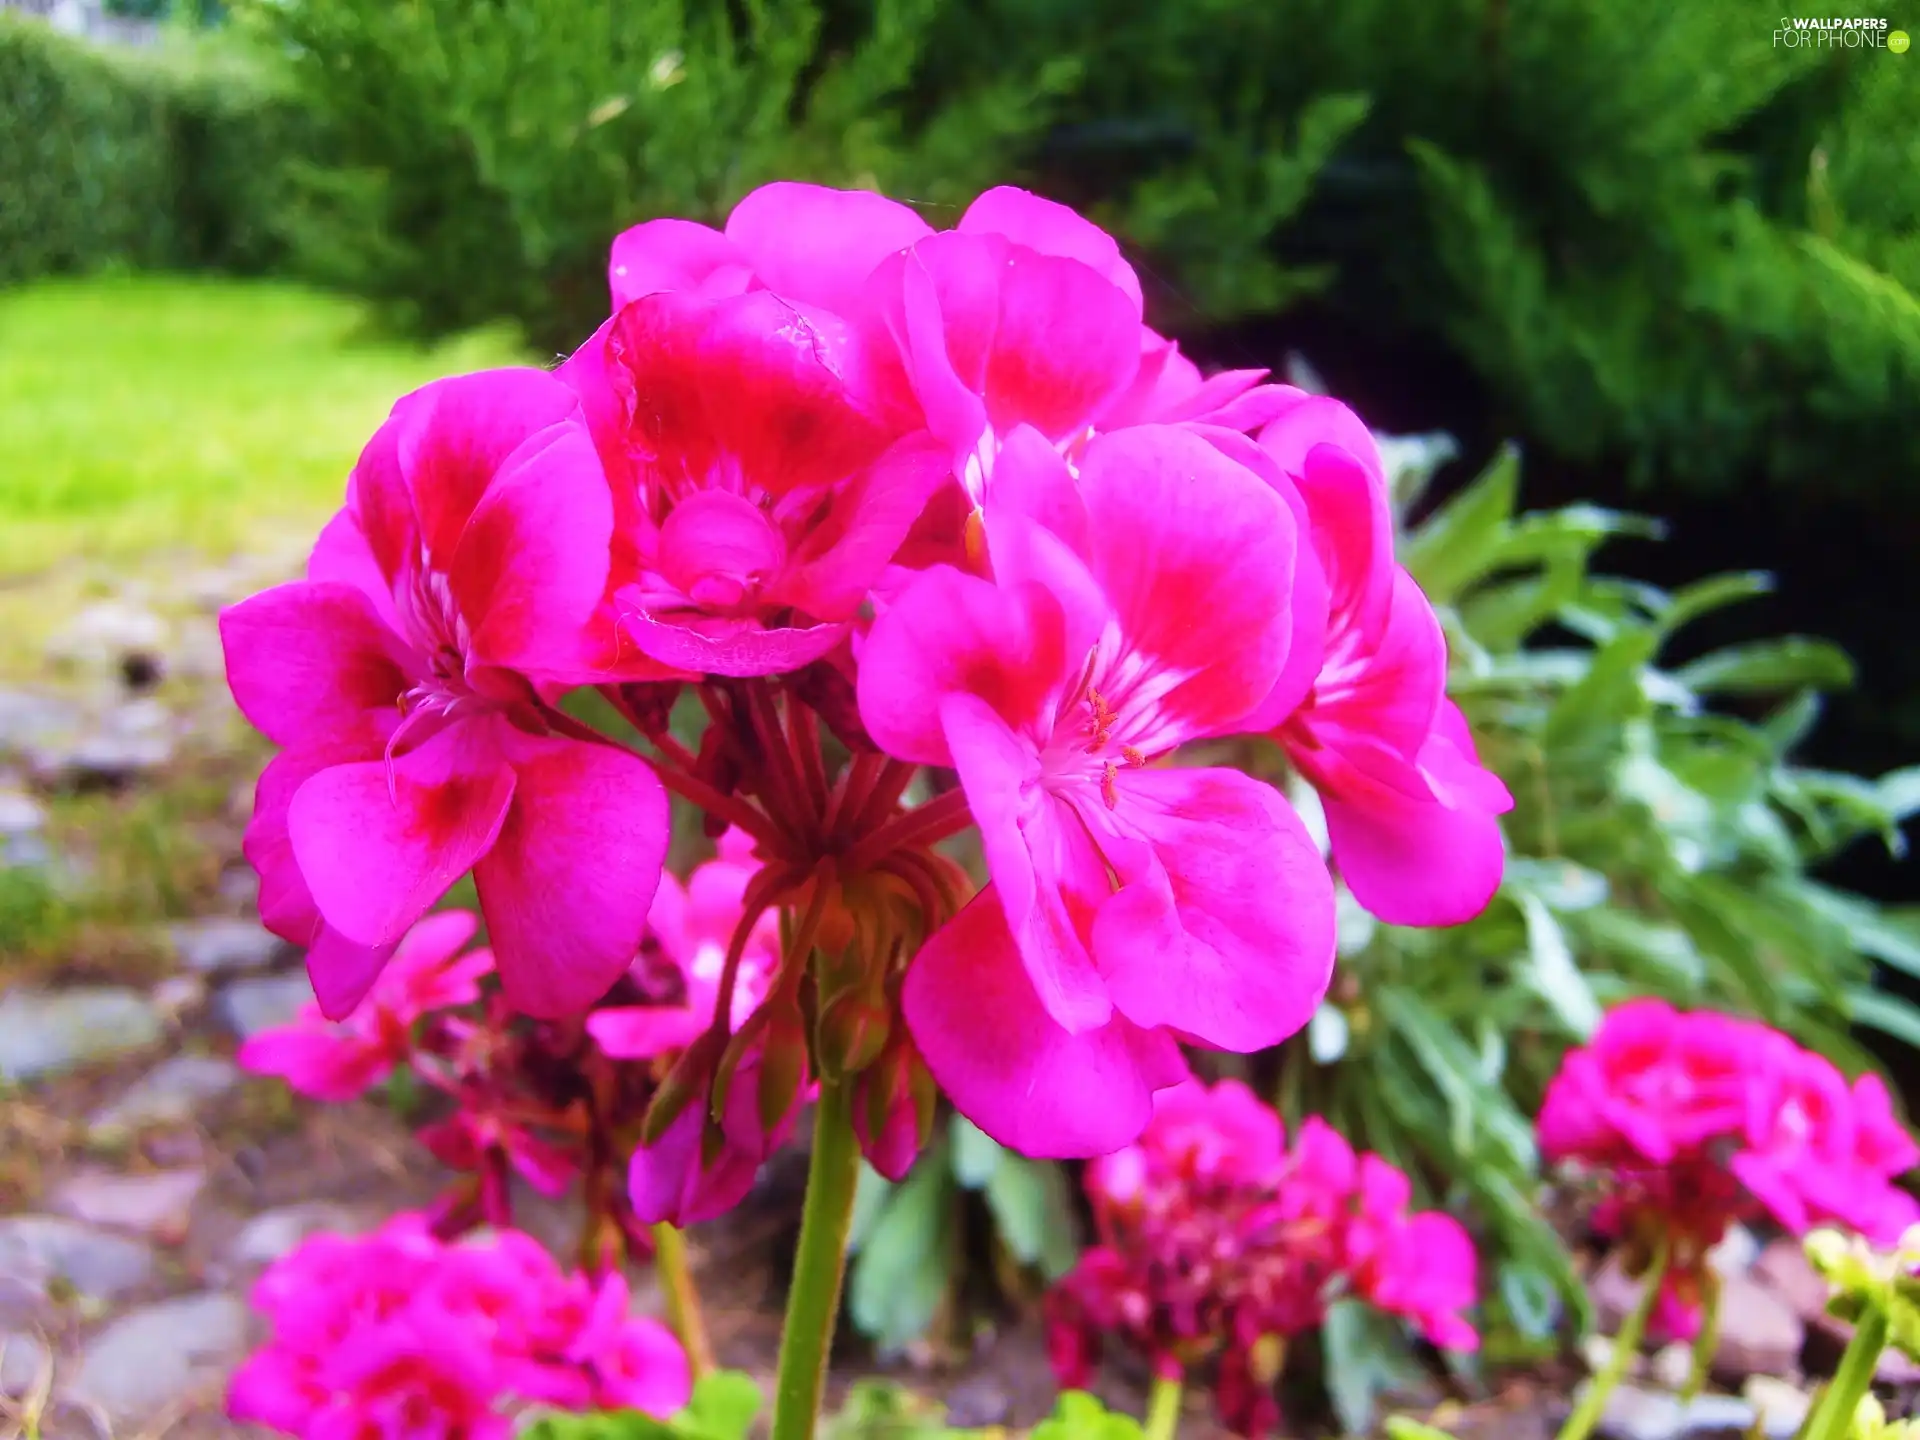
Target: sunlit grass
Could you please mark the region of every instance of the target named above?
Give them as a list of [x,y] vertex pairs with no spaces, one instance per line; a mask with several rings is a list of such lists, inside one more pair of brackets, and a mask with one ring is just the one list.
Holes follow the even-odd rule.
[[180,547],[215,554],[235,548],[257,527],[315,523],[339,502],[347,472],[364,441],[400,394],[444,373],[524,359],[509,335],[485,331],[430,350],[369,336],[361,309],[347,301],[270,283],[140,277],[55,281],[0,294],[0,577],[19,577],[71,559],[111,560]]

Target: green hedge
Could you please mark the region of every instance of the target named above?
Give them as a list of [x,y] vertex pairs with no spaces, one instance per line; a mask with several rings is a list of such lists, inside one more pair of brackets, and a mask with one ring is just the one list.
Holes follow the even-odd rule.
[[152,52],[118,51],[78,43],[38,23],[0,12],[0,285],[48,273],[116,267],[266,270],[284,258],[276,222],[284,157],[299,147],[303,114],[283,97],[253,57],[208,43],[172,39]]

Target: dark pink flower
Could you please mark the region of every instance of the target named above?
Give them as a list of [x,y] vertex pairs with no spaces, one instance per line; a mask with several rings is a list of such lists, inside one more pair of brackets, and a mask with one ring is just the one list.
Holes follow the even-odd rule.
[[1335,401],[1292,392],[1292,403],[1260,433],[1260,445],[1277,460],[1305,504],[1312,547],[1301,567],[1320,571],[1304,582],[1328,594],[1328,627],[1319,648],[1296,645],[1285,674],[1249,723],[1272,730],[1294,764],[1321,795],[1336,863],[1357,900],[1378,917],[1397,924],[1442,925],[1462,922],[1482,910],[1499,885],[1505,854],[1496,818],[1513,804],[1502,782],[1483,767],[1459,710],[1445,698],[1447,648],[1438,620],[1410,575],[1396,563],[1384,470],[1372,437],[1354,414]]
[[634,299],[562,368],[559,376],[578,391],[614,491],[614,557],[608,608],[630,653],[602,658],[607,672],[637,679],[686,674],[763,675],[799,669],[842,643],[850,621],[945,473],[936,446],[898,434],[847,376],[855,361],[843,327],[829,314],[808,315],[783,296],[762,290],[715,300],[668,290]]
[[475,935],[478,922],[470,911],[452,910],[428,917],[408,931],[362,1001],[342,1022],[328,1021],[317,1005],[306,1005],[292,1024],[261,1031],[243,1043],[236,1057],[242,1067],[255,1073],[280,1076],[298,1093],[326,1101],[349,1101],[387,1078],[413,1051],[415,1024],[425,1016],[475,1002],[479,997],[478,981],[493,969],[491,951],[481,949],[460,953]]
[[1220,731],[1271,688],[1289,646],[1293,517],[1269,486],[1198,437],[1174,428],[1140,427],[1094,440],[1075,479],[1037,437],[1002,454],[985,520],[993,581],[940,566],[921,575],[876,621],[860,660],[861,719],[878,746],[901,759],[956,768],[981,833],[993,884],[921,949],[908,974],[903,1003],[914,1039],[940,1085],[987,1134],[1030,1155],[1092,1155],[1129,1142],[1149,1120],[1152,1093],[1185,1077],[1177,1038],[1239,1051],[1271,1046],[1306,1021],[1330,977],[1333,935],[1331,882],[1302,825],[1278,793],[1237,771],[1155,766],[1184,741]]
[[613,509],[573,392],[538,370],[500,370],[435,383],[401,401],[364,451],[352,477],[348,508],[323,533],[304,581],[264,592],[222,614],[229,680],[243,713],[285,751],[262,776],[247,851],[262,873],[262,918],[288,939],[307,945],[319,1003],[329,1016],[351,1011],[407,929],[467,870],[473,869],[504,988],[519,1009],[548,1016],[582,1008],[606,990],[637,949],[666,841],[667,804],[652,771],[630,751],[575,739],[543,701],[547,691],[584,679],[585,630],[607,578]]

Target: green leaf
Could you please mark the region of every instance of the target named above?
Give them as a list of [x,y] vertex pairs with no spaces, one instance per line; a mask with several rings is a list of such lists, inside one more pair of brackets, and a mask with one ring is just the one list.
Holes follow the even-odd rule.
[[1389,1440],[1456,1440],[1450,1433],[1404,1416],[1389,1416],[1384,1423]]
[[1370,1431],[1377,1402],[1383,1393],[1420,1375],[1399,1323],[1355,1298],[1335,1301],[1327,1310],[1321,1333],[1325,1385],[1344,1435],[1362,1435]]
[[1920,811],[1920,764],[1888,772],[1880,777],[1875,786],[1880,803],[1896,822],[1902,822]]
[[1546,904],[1534,893],[1523,891],[1516,898],[1526,923],[1532,976],[1535,986],[1576,1041],[1586,1041],[1598,1026],[1601,1012],[1586,979],[1578,967],[1563,931]]
[[758,1384],[751,1376],[739,1371],[717,1370],[702,1376],[695,1382],[689,1403],[672,1421],[674,1428],[684,1434],[706,1440],[745,1440],[763,1404],[763,1397]]
[[1031,1430],[1029,1440],[1140,1440],[1143,1433],[1141,1424],[1131,1416],[1108,1411],[1096,1397],[1081,1391],[1066,1391],[1059,1396],[1053,1414]]
[[1078,1257],[1071,1198],[1058,1165],[1005,1152],[985,1186],[986,1199],[1000,1235],[1020,1263],[1039,1267],[1051,1282],[1071,1270]]
[[1553,1276],[1533,1266],[1516,1262],[1506,1262],[1499,1267],[1497,1282],[1500,1297],[1508,1317],[1521,1335],[1530,1340],[1543,1340],[1555,1335],[1559,1316],[1558,1293]]
[[1670,634],[1706,614],[1726,606],[1771,593],[1775,587],[1773,576],[1768,572],[1749,571],[1721,574],[1686,586],[1674,593],[1660,617],[1660,629]]
[[925,1332],[946,1294],[953,1266],[953,1201],[957,1192],[947,1163],[929,1164],[924,1156],[895,1191],[862,1247],[850,1277],[849,1310],[858,1328],[883,1348],[898,1349]]
[[1920,1049],[1920,1009],[1909,1002],[1886,992],[1861,986],[1848,990],[1848,1002],[1854,1022],[1880,1032]]
[[1658,642],[1654,631],[1637,627],[1624,629],[1594,652],[1586,672],[1554,702],[1541,731],[1542,742],[1549,750],[1594,745],[1615,732],[1623,721],[1645,714],[1648,702],[1641,678]]
[[1608,897],[1609,885],[1605,875],[1569,860],[1545,860],[1519,856],[1508,859],[1504,879],[1506,887],[1535,895],[1553,911],[1565,913],[1581,911],[1603,904]]
[[615,1411],[582,1413],[558,1412],[543,1415],[523,1432],[527,1440],[683,1440],[675,1426],[637,1411]]
[[1507,445],[1483,474],[1444,504],[1407,538],[1400,557],[1432,602],[1448,603],[1471,583],[1481,578],[1498,552],[1513,513],[1518,483],[1518,451]]
[[1582,913],[1571,922],[1578,928],[1584,950],[1630,964],[1635,969],[1652,972],[1652,979],[1684,994],[1700,987],[1706,979],[1706,965],[1688,932],[1679,926],[1653,921],[1631,911],[1605,905]]
[[967,1190],[978,1190],[989,1184],[1007,1152],[964,1117],[955,1113],[950,1126],[952,1166],[956,1179]]
[[1803,690],[1768,716],[1758,729],[1776,756],[1786,756],[1810,735],[1822,713],[1823,701],[1819,691]]
[[[894,1185],[862,1159],[849,1230],[848,1253],[857,1254],[885,1209],[894,1189]],[[932,1163],[934,1156],[921,1156],[920,1164]]]
[[1829,690],[1849,688],[1854,682],[1854,664],[1843,650],[1830,642],[1806,637],[1792,636],[1725,647],[1681,667],[1676,677],[1693,690],[1713,694],[1767,693],[1802,688]]

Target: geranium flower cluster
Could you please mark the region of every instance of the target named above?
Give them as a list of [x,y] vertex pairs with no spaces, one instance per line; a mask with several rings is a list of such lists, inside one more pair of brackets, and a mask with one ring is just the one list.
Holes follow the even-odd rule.
[[[639,1150],[638,1122],[659,1083],[689,1044],[713,1023],[725,953],[756,869],[745,836],[730,831],[719,840],[717,857],[694,868],[684,887],[669,874],[660,879],[639,953],[599,1005],[573,1020],[531,1021],[512,1012],[497,989],[482,989],[494,969],[491,951],[467,948],[479,928],[473,913],[454,909],[428,917],[410,931],[356,1008],[336,1022],[310,1004],[292,1023],[260,1032],[242,1045],[238,1059],[246,1070],[283,1077],[297,1092],[326,1102],[352,1100],[403,1067],[444,1103],[418,1136],[435,1157],[466,1176],[430,1213],[434,1233],[450,1237],[480,1224],[512,1224],[511,1174],[551,1197],[581,1181],[588,1213],[589,1258],[597,1265],[652,1248],[648,1226],[672,1212],[711,1213],[729,1207],[750,1184],[764,1154],[739,1152],[709,1172],[667,1168],[673,1149]],[[742,954],[729,1023],[737,1031],[762,996],[777,947],[771,916],[764,916]],[[693,1182],[696,1194],[657,1193]]]
[[[647,1111],[641,1189],[677,1218],[709,1212],[747,1156],[763,1154],[812,1082],[844,1087],[868,1158],[897,1174],[929,1133],[936,1082],[989,1135],[1031,1155],[1100,1155],[1137,1137],[1159,1092],[1185,1079],[1182,1043],[1251,1052],[1293,1033],[1319,1004],[1334,958],[1333,878],[1282,793],[1236,769],[1169,764],[1189,742],[1266,734],[1322,793],[1336,866],[1361,903],[1396,923],[1451,924],[1483,907],[1501,875],[1498,815],[1510,803],[1444,696],[1445,644],[1433,611],[1394,556],[1385,478],[1371,435],[1346,408],[1240,371],[1207,378],[1143,321],[1141,287],[1111,237],[1067,209],[1013,188],[984,193],[947,232],[877,194],[781,183],[748,194],[720,230],[669,218],[634,227],[613,244],[610,318],[556,373],[511,368],[439,382],[403,399],[365,449],[302,581],[257,595],[222,616],[229,676],[239,707],[282,750],[262,778],[247,841],[268,926],[305,947],[323,1012],[348,1014],[438,896],[472,872],[507,1006],[551,1020],[598,1003],[642,947],[668,841],[668,789],[749,837],[760,865],[720,959],[714,1015],[686,1045]],[[791,919],[771,975],[735,1031],[745,954],[770,910]],[[983,891],[936,845],[975,826],[991,882]],[[591,686],[625,723],[596,731],[568,695]],[[691,747],[667,723],[683,700],[707,725]]]
[[1472,1351],[1478,1336],[1461,1314],[1475,1303],[1477,1260],[1472,1242],[1457,1222],[1438,1212],[1412,1212],[1408,1177],[1373,1153],[1359,1153],[1319,1118],[1305,1120],[1289,1150],[1280,1118],[1237,1081],[1223,1081],[1209,1089],[1191,1081],[1158,1093],[1153,1118],[1137,1143],[1089,1164],[1084,1180],[1098,1230],[1096,1242],[1047,1298],[1050,1354],[1063,1385],[1087,1385],[1104,1343],[1117,1336],[1165,1376],[1176,1379],[1199,1364],[1218,1362],[1217,1398],[1224,1422],[1239,1435],[1270,1433],[1280,1420],[1274,1394],[1289,1340],[1322,1324],[1331,1302],[1349,1296],[1410,1320],[1434,1345]]
[[634,1408],[665,1420],[686,1405],[692,1388],[687,1360],[672,1334],[657,1321],[630,1315],[627,1282],[615,1271],[596,1281],[561,1271],[543,1246],[514,1230],[453,1244],[434,1238],[424,1216],[402,1215],[367,1237],[316,1236],[270,1267],[256,1283],[252,1302],[271,1324],[272,1338],[234,1373],[228,1397],[229,1414],[307,1440],[349,1436],[372,1440],[494,1440],[515,1433],[515,1416],[532,1406],[571,1410]]
[[1668,1257],[1655,1324],[1663,1332],[1687,1339],[1699,1330],[1708,1253],[1735,1222],[1769,1217],[1796,1235],[1822,1224],[1843,1225],[1879,1243],[1891,1243],[1920,1218],[1920,1204],[1892,1183],[1920,1159],[1878,1076],[1866,1074],[1850,1084],[1830,1062],[1760,1023],[1709,1011],[1682,1012],[1657,999],[1641,999],[1611,1009],[1588,1045],[1570,1051],[1546,1093],[1537,1128],[1543,1155],[1588,1175],[1600,1194],[1593,1218],[1597,1231],[1626,1241],[1636,1271],[1660,1251]]

